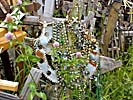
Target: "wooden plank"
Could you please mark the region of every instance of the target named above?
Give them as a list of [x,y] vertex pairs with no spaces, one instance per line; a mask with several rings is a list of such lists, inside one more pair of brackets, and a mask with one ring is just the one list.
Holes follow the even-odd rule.
[[[28,83],[33,82],[33,79],[31,78],[33,77],[37,85],[42,75],[43,71],[39,69],[35,68],[32,68],[29,75],[28,76],[28,77],[25,83],[21,93],[20,96],[24,99],[22,100],[26,100],[29,93],[31,91],[28,86]],[[32,77],[31,76],[32,74]]]
[[23,100],[21,99],[17,96],[3,92],[0,91],[0,100]]
[[4,28],[0,28],[0,37],[4,36],[5,34],[6,32],[7,34],[7,30]]
[[33,3],[30,3],[26,5],[25,6],[26,12],[30,12],[34,11],[38,12],[36,11],[39,10],[41,6],[40,3],[36,2],[31,2]]
[[116,61],[115,59],[104,56],[100,56],[100,64],[101,72],[102,74],[107,72],[110,71],[111,71],[121,66],[122,65],[122,61],[118,60]]
[[112,8],[111,8],[108,20],[107,28],[106,29],[106,34],[105,32],[103,40],[104,44],[102,48],[102,53],[105,55],[109,54],[107,52],[107,50],[109,45],[109,41],[110,41],[112,35],[113,35],[115,27],[116,27],[116,23],[118,18],[118,12],[122,4],[123,3],[118,2],[114,2],[112,5]]
[[39,25],[40,24],[39,21],[39,16],[25,16],[25,18],[23,20],[23,24],[26,25]]
[[[4,48],[2,49],[2,52],[6,50],[9,48],[9,41],[5,39],[5,37],[3,36],[0,37],[0,48]],[[20,30],[13,32],[14,34],[17,38],[18,41],[22,41],[26,35],[26,32]],[[14,42],[14,46],[17,45],[16,42]],[[4,32],[2,31],[3,35],[4,35]],[[0,33],[0,34],[2,34]],[[5,31],[6,32],[6,31]],[[6,34],[6,33],[5,33]]]
[[18,85],[19,83],[18,82],[14,82],[5,80],[1,80],[0,78],[0,89],[3,90],[17,91],[18,89]]

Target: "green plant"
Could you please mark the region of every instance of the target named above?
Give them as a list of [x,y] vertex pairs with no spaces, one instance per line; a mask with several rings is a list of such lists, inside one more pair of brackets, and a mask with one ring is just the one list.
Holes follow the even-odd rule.
[[[24,83],[26,78],[30,71],[30,69],[36,65],[36,62],[40,61],[40,59],[34,55],[32,48],[29,46],[24,45],[24,43],[23,42],[19,42],[18,44],[17,42],[18,46],[16,47],[16,51],[18,55],[18,58],[17,56],[16,61],[17,63],[22,62],[23,66],[23,68],[21,69],[19,69],[19,66],[17,66],[18,70],[16,74],[15,81],[17,81],[21,82],[21,86],[19,87],[22,87]],[[22,78],[21,74],[22,72],[24,76],[22,77],[26,77],[22,80],[21,78]]]
[[64,42],[59,41],[61,43],[56,42],[52,45],[56,48],[53,48],[53,53],[54,57],[53,66],[57,66],[54,68],[57,70],[57,74],[59,78],[59,81],[61,85],[61,89],[60,90],[58,99],[61,98],[64,100],[66,98],[68,98],[72,100],[95,100],[93,99],[97,97],[96,96],[90,89],[89,91],[89,86],[88,73],[86,71],[86,64],[87,66],[86,57],[84,56],[82,56],[81,52],[77,52],[71,55],[71,56],[69,55],[67,56],[68,58],[63,57],[64,50],[59,47],[59,44],[61,45],[60,46],[64,46]]
[[[19,85],[19,91],[17,92],[21,92],[21,90],[24,85],[26,79],[28,75],[29,74],[30,74],[34,82],[33,76],[31,75],[30,70],[30,69],[36,65],[36,63],[40,61],[40,58],[36,57],[34,54],[33,50],[30,46],[26,45],[24,41],[19,41],[16,35],[15,33],[14,35],[14,31],[16,31],[21,30],[21,26],[22,22],[20,19],[21,14],[19,13],[20,7],[23,7],[23,3],[25,4],[25,2],[21,2],[23,1],[19,0],[19,3],[22,3],[22,6],[21,4],[14,7],[17,8],[16,12],[13,14],[7,14],[7,15],[4,22],[3,22],[5,26],[6,26],[8,31],[5,35],[5,39],[6,38],[8,42],[9,40],[10,48],[13,47],[13,44],[17,44],[15,48],[15,51],[17,55],[17,57],[15,61],[17,62],[15,63],[21,63],[21,66],[15,66],[17,71],[15,71],[15,81],[17,81],[22,84]],[[36,89],[33,83],[30,84],[29,82],[30,85],[29,86],[31,89],[32,90],[30,94],[29,95],[29,100],[31,100],[31,99],[33,95],[34,94],[38,96],[39,97],[43,98],[43,100],[47,100],[44,98],[46,98],[45,94],[41,92],[37,92],[37,90],[36,92],[37,86]],[[21,67],[23,68],[20,68]]]
[[123,66],[113,71],[107,73],[103,75],[102,74],[102,78],[101,81],[102,79],[103,96],[104,100],[131,100],[133,97],[133,48],[132,50],[133,46],[132,45],[129,49],[128,53],[127,55],[129,56],[125,57],[125,59],[127,62],[126,64],[122,65]]
[[28,96],[28,100],[33,100],[34,97],[37,96],[41,98],[43,99],[41,100],[47,100],[46,94],[40,91],[37,91],[36,84],[34,83],[29,83],[28,85],[31,90],[31,91]]

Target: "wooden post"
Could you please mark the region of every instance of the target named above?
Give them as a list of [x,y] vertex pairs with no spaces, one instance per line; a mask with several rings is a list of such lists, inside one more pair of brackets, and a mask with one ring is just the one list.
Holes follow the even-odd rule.
[[43,16],[44,14],[44,17],[53,17],[54,10],[55,0],[45,0],[45,5],[44,12]]
[[109,44],[109,40],[110,42],[111,37],[114,33],[114,30],[116,26],[116,23],[118,19],[118,12],[122,4],[123,3],[118,2],[114,2],[112,5],[112,8],[111,8],[108,20],[108,22],[105,34],[104,33],[103,41],[104,43],[102,47],[102,53],[105,55],[107,55],[107,51]]

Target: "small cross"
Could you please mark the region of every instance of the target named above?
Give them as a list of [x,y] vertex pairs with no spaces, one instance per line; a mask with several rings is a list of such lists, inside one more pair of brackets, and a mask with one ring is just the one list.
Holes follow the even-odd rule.
[[130,23],[132,23],[133,17],[133,8],[130,8],[130,11],[128,13],[130,16]]

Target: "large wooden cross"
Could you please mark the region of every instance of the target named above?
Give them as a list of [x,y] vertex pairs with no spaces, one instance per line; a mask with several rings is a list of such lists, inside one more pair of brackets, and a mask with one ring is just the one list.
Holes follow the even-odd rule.
[[127,13],[130,15],[130,23],[132,23],[133,19],[133,7],[129,9],[131,10]]

